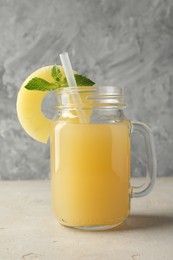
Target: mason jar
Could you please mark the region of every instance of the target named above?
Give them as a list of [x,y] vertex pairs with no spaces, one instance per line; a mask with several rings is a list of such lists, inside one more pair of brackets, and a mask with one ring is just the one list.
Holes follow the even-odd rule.
[[[83,87],[64,88],[56,91],[57,102],[56,111],[56,115],[51,125],[50,143],[51,155],[51,178],[52,204],[55,215],[59,222],[63,225],[80,229],[93,230],[100,230],[112,228],[122,223],[129,216],[130,204],[131,198],[145,196],[152,190],[156,176],[156,158],[152,133],[149,127],[143,123],[129,120],[124,113],[125,104],[123,89],[119,87],[109,86],[96,86],[88,87]],[[147,160],[146,165],[146,179],[144,184],[138,187],[132,187],[130,180],[130,140],[131,134],[137,132],[143,135],[145,146],[145,151]]]

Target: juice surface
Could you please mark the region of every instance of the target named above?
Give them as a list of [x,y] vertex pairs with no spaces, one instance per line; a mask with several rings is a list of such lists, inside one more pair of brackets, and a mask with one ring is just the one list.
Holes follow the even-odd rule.
[[51,136],[51,160],[52,182],[52,200],[54,212],[60,223],[70,226],[112,225],[120,223],[127,217],[129,209],[129,195],[130,161],[130,148],[129,125],[129,121],[125,121],[121,123],[111,124],[76,124],[64,122],[58,122],[52,131]]

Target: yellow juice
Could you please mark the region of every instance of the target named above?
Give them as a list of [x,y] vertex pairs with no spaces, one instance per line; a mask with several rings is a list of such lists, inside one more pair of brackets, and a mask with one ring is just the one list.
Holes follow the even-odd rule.
[[111,225],[119,224],[127,217],[129,209],[129,201],[130,153],[129,120],[114,124],[81,124],[65,122],[58,122],[51,134],[51,160],[52,182],[52,201],[55,214],[61,224],[69,226],[88,226]]

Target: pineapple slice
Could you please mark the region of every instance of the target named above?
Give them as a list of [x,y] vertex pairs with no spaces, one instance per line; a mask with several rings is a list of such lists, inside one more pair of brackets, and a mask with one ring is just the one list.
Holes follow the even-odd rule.
[[[32,78],[37,77],[43,78],[49,82],[54,82],[54,80],[51,75],[51,72],[52,66],[47,66],[39,69],[32,73],[23,83],[18,94],[17,101],[17,112],[18,118],[22,126],[27,133],[29,135],[36,140],[43,143],[47,143],[49,137],[50,127],[51,120],[47,118],[46,117],[42,112],[41,108],[42,102],[48,91],[28,90],[24,87]],[[62,73],[63,76],[64,74],[63,70],[61,66],[58,66]]]

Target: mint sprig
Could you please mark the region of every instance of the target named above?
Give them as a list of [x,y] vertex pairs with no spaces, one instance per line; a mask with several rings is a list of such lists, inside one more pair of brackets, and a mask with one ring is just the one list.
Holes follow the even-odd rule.
[[[37,77],[32,78],[25,86],[26,89],[30,90],[49,91],[55,90],[59,88],[68,87],[68,85],[66,77],[63,77],[61,72],[57,65],[52,66],[51,75],[54,80],[54,82],[51,82],[51,83],[41,78]],[[95,84],[95,83],[86,77],[82,75],[78,74],[76,74],[74,75],[76,80],[77,86],[91,86]]]

